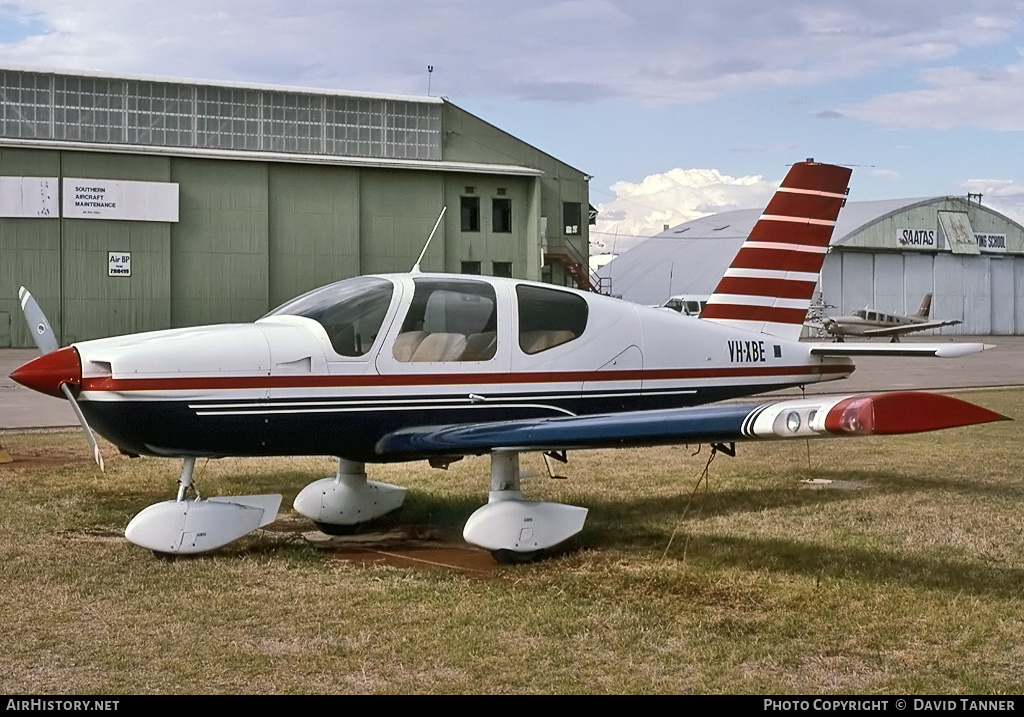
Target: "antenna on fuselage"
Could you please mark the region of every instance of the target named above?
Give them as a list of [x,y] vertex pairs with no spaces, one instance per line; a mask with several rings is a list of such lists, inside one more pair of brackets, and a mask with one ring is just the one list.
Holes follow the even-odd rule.
[[418,258],[411,271],[411,273],[420,273],[420,264],[439,225],[446,211],[446,205],[444,205],[434,225]]

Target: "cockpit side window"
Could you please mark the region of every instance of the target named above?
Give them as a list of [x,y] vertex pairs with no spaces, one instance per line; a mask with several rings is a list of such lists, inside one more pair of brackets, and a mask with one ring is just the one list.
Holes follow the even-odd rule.
[[415,290],[411,304],[393,348],[394,359],[407,362],[485,361],[495,357],[497,340],[497,303],[493,287],[486,282],[427,278],[414,280]]
[[273,310],[266,316],[283,315],[303,316],[315,320],[323,326],[336,353],[342,356],[355,357],[364,356],[371,348],[381,329],[394,293],[394,285],[388,280],[371,277],[361,277],[335,283],[307,293]]
[[585,330],[588,318],[588,304],[583,298],[569,292],[526,285],[518,285],[516,289],[518,305],[519,323],[519,345],[525,354],[535,354],[550,349],[578,338]]

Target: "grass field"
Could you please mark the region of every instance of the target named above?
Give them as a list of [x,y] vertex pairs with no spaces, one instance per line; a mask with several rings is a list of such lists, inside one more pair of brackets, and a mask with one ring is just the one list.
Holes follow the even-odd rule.
[[[204,495],[280,492],[285,496],[280,523],[208,556],[163,561],[123,540],[122,530],[143,506],[173,497],[180,464],[171,460],[122,458],[107,444],[107,473],[95,469],[78,432],[1,434],[0,441],[13,455],[52,458],[0,468],[0,609],[5,620],[0,646],[0,693],[34,693],[1015,693],[1024,688],[1024,452],[1019,421],[914,436],[790,443],[740,444],[738,458],[715,457],[707,483],[697,486],[709,448],[693,457],[694,447],[573,453],[563,482],[537,477],[523,483],[526,496],[568,502],[591,508],[578,551],[539,563],[474,572],[445,568],[362,565],[312,547],[290,505],[305,483],[334,473],[330,458],[199,461],[196,472]],[[371,477],[410,488],[402,521],[457,536],[466,517],[487,498],[488,461],[470,458],[440,472],[421,464],[371,467]],[[1024,419],[1024,389],[963,396],[1016,419]],[[539,456],[528,456],[523,465],[545,475]]]

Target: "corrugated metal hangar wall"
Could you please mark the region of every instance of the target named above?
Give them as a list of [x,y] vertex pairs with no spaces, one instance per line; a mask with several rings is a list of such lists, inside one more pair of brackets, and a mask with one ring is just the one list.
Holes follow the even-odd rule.
[[[1024,334],[1024,227],[1000,213],[962,197],[937,197],[933,198],[848,202],[840,213],[829,252],[823,266],[819,287],[826,315],[847,315],[866,306],[888,313],[910,314],[917,311],[925,294],[933,293],[932,317],[963,321],[941,329],[942,334]],[[622,254],[600,270],[611,278],[613,291],[627,300],[653,305],[661,304],[672,294],[710,295],[762,212],[753,209],[727,212],[700,218],[672,228]]]
[[[0,342],[0,346],[33,346],[17,303],[18,286],[26,285],[46,311],[61,342],[195,324],[253,320],[280,303],[311,288],[359,274],[409,271],[444,205],[447,213],[421,265],[424,271],[503,273],[534,279],[542,278],[542,245],[549,241],[588,246],[588,225],[564,227],[563,214],[588,205],[587,176],[451,104],[434,98],[404,101],[296,92],[0,70]],[[171,187],[176,205],[170,219],[152,196],[122,202],[112,195]],[[545,278],[563,284],[571,279],[562,266],[544,267]],[[203,126],[203,110],[238,117]],[[328,112],[331,103],[355,105],[359,113]],[[215,94],[230,101],[203,104],[198,98]],[[136,214],[118,215],[114,204],[131,205]],[[343,145],[341,131],[355,138]]]
[[[963,322],[959,325],[944,327],[940,333],[953,335],[1024,334],[1024,228],[1001,214],[961,197],[945,197],[907,203],[903,208],[871,217],[855,230],[838,238],[823,267],[820,286],[824,303],[836,307],[828,313],[845,315],[869,305],[882,311],[910,314],[916,312],[925,294],[933,294],[932,317]],[[864,219],[871,215],[864,212],[882,203],[866,202],[854,210],[852,219]]]

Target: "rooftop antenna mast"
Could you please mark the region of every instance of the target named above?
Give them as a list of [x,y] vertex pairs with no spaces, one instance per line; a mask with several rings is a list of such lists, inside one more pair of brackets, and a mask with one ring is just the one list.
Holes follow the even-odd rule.
[[411,273],[420,273],[420,264],[439,225],[446,211],[446,205],[444,205],[437,219],[415,264],[412,269]]
[[433,65],[427,65],[428,77],[428,90],[427,95],[431,97],[431,81],[433,70]]

